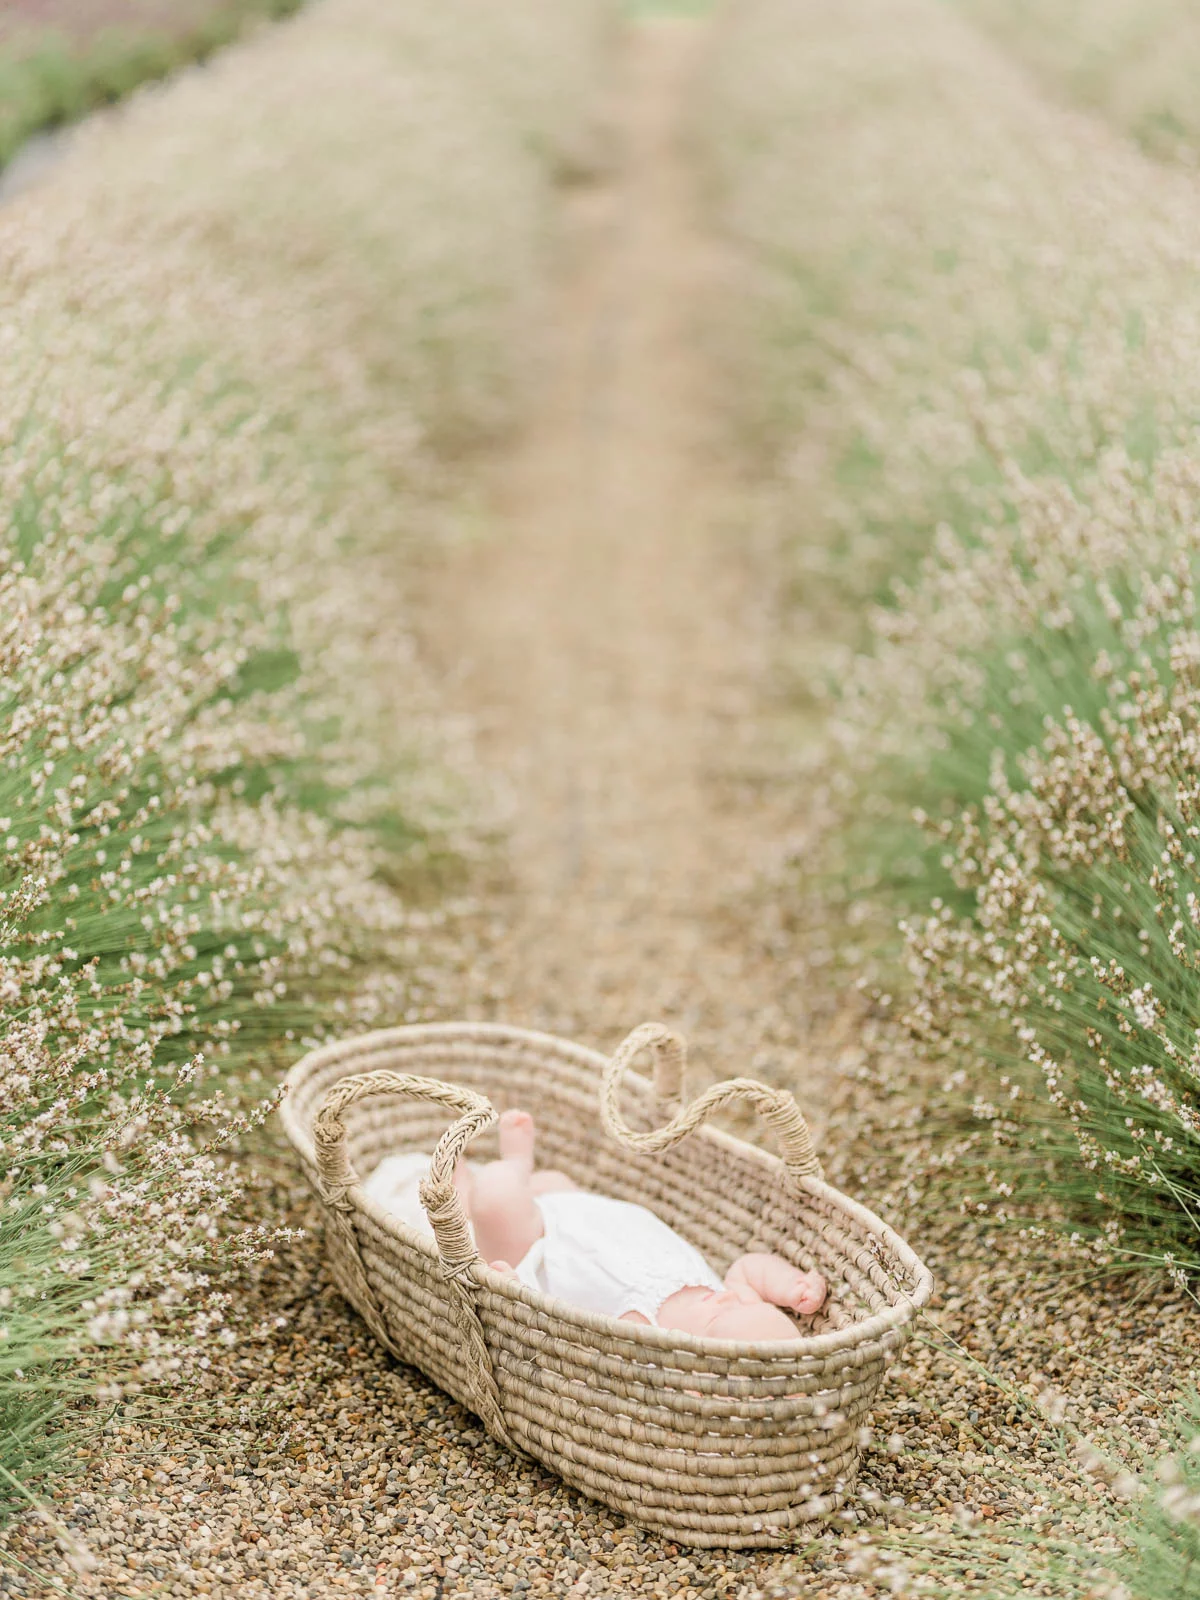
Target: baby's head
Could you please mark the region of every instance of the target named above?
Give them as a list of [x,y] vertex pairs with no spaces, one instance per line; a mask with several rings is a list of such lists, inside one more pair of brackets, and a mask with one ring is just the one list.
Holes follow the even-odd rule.
[[748,1303],[728,1292],[714,1292],[701,1306],[704,1325],[693,1330],[702,1336],[744,1342],[764,1342],[801,1338],[801,1331],[784,1311],[766,1302]]

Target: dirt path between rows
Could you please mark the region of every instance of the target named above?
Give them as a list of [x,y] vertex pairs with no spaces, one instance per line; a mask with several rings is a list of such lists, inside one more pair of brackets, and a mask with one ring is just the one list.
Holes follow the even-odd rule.
[[786,819],[768,780],[759,711],[768,664],[768,592],[747,534],[746,498],[725,433],[728,411],[708,355],[726,259],[699,219],[685,120],[709,25],[672,17],[632,25],[617,115],[615,171],[569,200],[566,268],[550,318],[541,398],[523,440],[500,474],[497,515],[485,543],[465,547],[439,571],[422,608],[425,646],[457,707],[478,727],[481,757],[503,789],[510,813],[512,884],[493,904],[501,935],[463,997],[464,1007],[571,1034],[605,1049],[636,1022],[656,1016],[688,1031],[711,1074],[754,1069],[787,1078],[821,1121],[822,1073],[801,1052],[794,977],[748,933],[742,902],[778,850]]

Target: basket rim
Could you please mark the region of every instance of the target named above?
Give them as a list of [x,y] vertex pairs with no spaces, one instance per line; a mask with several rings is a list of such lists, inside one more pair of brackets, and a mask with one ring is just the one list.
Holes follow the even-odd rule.
[[[624,1323],[545,1294],[498,1273],[480,1259],[475,1269],[481,1286],[553,1316],[585,1333],[612,1338],[615,1330],[633,1342],[653,1348],[736,1361],[822,1358],[872,1341],[907,1325],[932,1296],[934,1275],[899,1234],[873,1211],[822,1179],[810,1175],[794,1179],[776,1154],[707,1124],[690,1134],[774,1166],[782,1183],[794,1185],[836,1207],[867,1228],[912,1275],[915,1287],[892,1305],[835,1331],[772,1341],[738,1341],[709,1338],[645,1324]],[[483,1038],[552,1048],[601,1073],[607,1059],[596,1050],[560,1036],[507,1023],[466,1021],[411,1024],[351,1035],[309,1051],[292,1065],[283,1081],[285,1095],[277,1111],[290,1143],[311,1167],[317,1164],[311,1129],[294,1110],[291,1091],[316,1068],[362,1050],[429,1039]],[[378,1227],[410,1248],[420,1249],[434,1264],[440,1259],[436,1244],[367,1196],[360,1183],[346,1188],[346,1198]]]

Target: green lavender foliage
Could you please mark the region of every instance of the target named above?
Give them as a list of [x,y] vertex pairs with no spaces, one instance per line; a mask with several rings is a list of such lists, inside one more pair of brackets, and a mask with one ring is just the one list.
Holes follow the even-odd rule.
[[[964,1146],[948,1175],[977,1203],[981,1184],[996,1214],[1048,1220],[1088,1234],[1112,1259],[1190,1277],[1199,1261],[1200,1085],[1195,1051],[1194,832],[1197,460],[1194,436],[1199,307],[1189,263],[1200,246],[1193,178],[1150,162],[1096,123],[1062,112],[948,8],[918,0],[824,8],[808,0],[758,0],[731,14],[715,92],[727,137],[715,156],[725,216],[750,259],[768,437],[780,461],[778,518],[796,563],[795,656],[806,676],[827,671],[830,738],[813,782],[823,838],[808,854],[831,867],[844,907],[893,991],[899,982],[910,1031],[946,1072],[945,1118]],[[850,620],[847,650],[804,653],[816,607],[875,593],[865,640]]]
[[4,166],[33,135],[78,119],[98,107],[122,99],[143,83],[161,78],[185,64],[201,60],[236,37],[249,22],[282,17],[297,9],[302,0],[215,0],[210,8],[173,27],[166,15],[159,29],[110,26],[75,40],[58,31],[40,29],[17,32],[13,25],[8,38],[0,38],[0,167]]
[[1200,145],[1200,124],[1193,90],[1200,59],[1200,20],[1187,0],[954,0],[960,9],[1034,74],[1048,95],[1070,102],[1109,120],[1155,157],[1195,164]]
[[314,1037],[423,1015],[427,928],[437,921],[441,888],[427,868],[476,845],[447,730],[422,680],[404,618],[413,550],[436,539],[469,464],[467,442],[493,437],[519,405],[557,181],[589,144],[591,77],[602,57],[603,9],[535,1],[434,11],[373,0],[329,0],[86,130],[54,176],[0,214],[0,339],[6,375],[0,409],[0,1431],[0,1492],[21,1499],[78,1431],[128,1394],[186,1383],[242,1325],[235,1274],[273,1242],[245,1217],[237,1145],[271,1109],[279,1069]]

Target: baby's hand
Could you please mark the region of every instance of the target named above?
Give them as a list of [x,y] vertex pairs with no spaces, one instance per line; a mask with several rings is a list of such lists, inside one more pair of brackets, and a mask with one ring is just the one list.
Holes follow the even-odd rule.
[[515,1279],[517,1275],[513,1266],[505,1260],[497,1259],[488,1263],[490,1269],[496,1272],[501,1276]]

